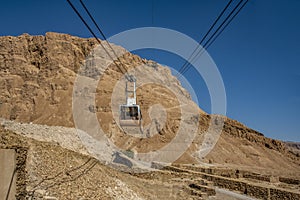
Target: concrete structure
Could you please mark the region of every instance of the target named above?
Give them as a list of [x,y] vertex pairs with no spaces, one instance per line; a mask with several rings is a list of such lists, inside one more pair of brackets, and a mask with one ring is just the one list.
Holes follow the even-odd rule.
[[15,171],[16,167],[16,153],[14,149],[0,149],[0,199],[9,200],[13,200],[17,198],[15,198],[16,190],[16,175]]

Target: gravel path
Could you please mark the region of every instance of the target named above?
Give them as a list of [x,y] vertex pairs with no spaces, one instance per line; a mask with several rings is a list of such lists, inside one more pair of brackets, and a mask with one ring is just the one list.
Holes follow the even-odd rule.
[[51,126],[35,124],[29,123],[30,124],[16,122],[4,119],[1,118],[0,121],[1,125],[2,125],[7,129],[24,136],[40,141],[47,142],[56,143],[62,147],[82,154],[89,155],[89,153],[79,137],[75,128],[70,128],[58,126]]

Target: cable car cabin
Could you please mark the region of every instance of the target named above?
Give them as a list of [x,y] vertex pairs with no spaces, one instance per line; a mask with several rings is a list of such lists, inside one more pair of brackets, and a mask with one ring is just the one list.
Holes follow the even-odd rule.
[[119,122],[121,126],[137,126],[137,127],[141,126],[141,113],[139,105],[120,105],[120,117]]

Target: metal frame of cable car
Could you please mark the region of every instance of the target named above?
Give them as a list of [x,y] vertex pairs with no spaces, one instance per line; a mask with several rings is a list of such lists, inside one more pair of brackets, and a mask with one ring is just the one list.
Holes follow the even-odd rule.
[[119,118],[119,122],[121,127],[132,126],[137,127],[141,127],[141,122],[142,118],[141,113],[140,106],[136,104],[136,80],[134,76],[130,75],[129,75],[126,81],[125,93],[126,97],[126,104],[120,105],[119,110],[120,113]]

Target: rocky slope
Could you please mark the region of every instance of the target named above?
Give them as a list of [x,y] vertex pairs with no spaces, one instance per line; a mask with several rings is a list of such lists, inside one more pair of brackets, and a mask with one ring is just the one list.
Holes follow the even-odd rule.
[[285,145],[288,151],[298,157],[300,157],[300,143],[298,142],[284,142]]
[[[10,131],[6,130],[0,127],[0,148],[17,150],[17,186],[16,199],[50,199],[54,200],[59,199],[147,199],[156,199],[156,197],[164,198],[172,194],[172,185],[167,185],[160,182],[153,183],[152,190],[144,190],[147,181],[135,177],[111,168],[102,164],[98,160],[86,155],[68,150],[52,142],[43,142],[15,134]],[[183,191],[181,195],[177,196],[182,198],[190,195]],[[161,189],[154,194],[155,188]]]
[[189,165],[179,164],[167,167],[161,170],[144,173],[125,173],[112,166],[104,165],[87,150],[74,128],[21,123],[1,119],[0,136],[0,150],[8,149],[16,152],[16,166],[15,170],[16,188],[15,194],[17,199],[46,199],[50,200],[65,199],[192,199],[251,199],[244,194],[260,199],[299,199],[300,179],[288,178],[282,175],[257,173],[236,167],[234,169],[217,166]]
[[[44,36],[31,36],[26,34],[16,37],[6,36],[0,38],[0,117],[21,122],[69,127],[75,127],[72,106],[73,91],[77,73],[84,69],[84,75],[88,83],[97,85],[95,92],[87,91],[83,88],[79,88],[77,95],[90,100],[95,94],[95,104],[86,105],[83,115],[92,113],[96,115],[101,128],[109,139],[118,147],[129,151],[144,153],[162,148],[172,141],[181,126],[188,128],[191,123],[197,125],[196,135],[192,143],[182,156],[177,159],[177,163],[196,163],[200,162],[231,167],[242,167],[259,171],[263,170],[267,173],[284,173],[288,176],[299,176],[300,163],[298,155],[288,151],[285,145],[280,141],[267,138],[261,134],[233,120],[217,116],[226,120],[221,136],[212,152],[205,157],[200,157],[197,153],[204,139],[204,133],[209,129],[209,125],[218,123],[215,116],[207,115],[191,101],[188,94],[180,85],[176,78],[171,75],[170,70],[155,63],[141,58],[128,52],[121,47],[112,45],[120,56],[120,59],[128,71],[133,70],[136,75],[143,78],[138,79],[138,82],[147,83],[138,85],[137,98],[143,112],[143,125],[149,138],[137,138],[123,132],[118,126],[114,116],[119,103],[124,102],[122,82],[122,74],[116,65],[110,61],[108,57],[100,47],[95,50],[97,44],[94,39],[86,39],[58,33],[48,33]],[[188,107],[187,113],[193,113],[184,119],[180,100]],[[165,121],[161,122],[162,116],[167,116]],[[153,73],[158,76],[148,76]],[[100,77],[99,83],[95,80]],[[103,67],[108,64],[108,69]]]

